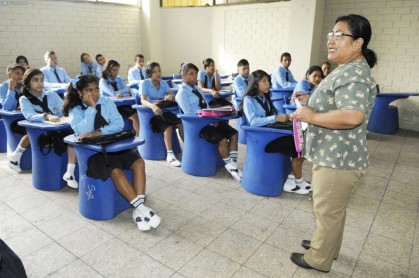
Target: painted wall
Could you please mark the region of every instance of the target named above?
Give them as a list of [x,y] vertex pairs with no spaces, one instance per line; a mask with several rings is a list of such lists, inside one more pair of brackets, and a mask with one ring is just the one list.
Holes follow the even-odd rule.
[[79,3],[52,1],[19,1],[9,0],[7,5],[0,5],[0,76],[3,81],[6,77],[5,70],[7,66],[15,61],[16,56],[23,55],[27,57],[31,67],[41,67],[45,65],[43,56],[46,51],[52,49],[57,53],[60,66],[66,69],[71,77],[80,73],[80,54],[86,51],[93,57],[98,53],[102,53],[105,57],[115,59],[121,64],[120,75],[127,76],[128,65],[132,65],[135,54],[140,51],[140,19],[141,15],[139,7],[85,3]]

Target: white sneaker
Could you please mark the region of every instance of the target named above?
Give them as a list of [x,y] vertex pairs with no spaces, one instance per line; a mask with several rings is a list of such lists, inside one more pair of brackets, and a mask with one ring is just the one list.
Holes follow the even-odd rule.
[[170,157],[168,156],[166,160],[170,165],[175,167],[179,167],[181,166],[181,162],[180,161],[175,158],[177,157],[172,156],[174,157]]
[[150,227],[155,228],[157,228],[159,225],[161,221],[161,219],[152,209],[148,207],[143,204],[140,204],[137,208],[140,214],[144,216],[146,221]]
[[138,208],[138,207],[133,210],[133,219],[136,223],[139,230],[143,231],[147,231],[150,230],[150,226],[147,220],[147,216],[146,218],[145,215],[143,215]]
[[303,181],[302,184],[298,184],[298,186],[309,191],[310,192],[312,192],[313,191],[311,183],[306,181]]
[[228,163],[224,165],[227,170],[236,181],[240,182],[241,180],[241,171],[231,163]]
[[308,190],[304,188],[300,188],[300,187],[296,185],[295,180],[290,179],[286,179],[288,180],[284,183],[283,191],[289,192],[292,193],[300,194],[304,195],[309,194],[309,190]]
[[231,159],[230,162],[234,167],[238,169],[238,164],[237,159]]
[[63,181],[64,180],[66,181],[68,186],[74,189],[78,189],[79,187],[78,183],[73,175],[69,174],[70,173],[66,172],[63,177]]
[[22,170],[20,166],[20,163],[17,161],[15,161],[9,160],[9,164],[8,162],[9,168],[10,168],[15,171],[19,173],[23,171]]

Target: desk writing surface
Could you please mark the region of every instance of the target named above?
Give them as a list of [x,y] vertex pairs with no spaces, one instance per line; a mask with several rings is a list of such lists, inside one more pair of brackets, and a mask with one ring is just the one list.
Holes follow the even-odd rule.
[[[143,138],[135,137],[133,138],[128,138],[106,146],[106,152],[116,152],[133,148],[137,147],[145,143],[145,141]],[[97,144],[83,144],[78,142],[77,137],[77,136],[73,134],[68,136],[64,138],[64,142],[74,146],[92,150],[94,151],[101,152],[102,150],[102,146]]]
[[18,122],[18,125],[21,126],[28,128],[40,129],[43,130],[48,131],[59,130],[70,129],[71,127],[69,123],[61,124],[52,124],[49,122],[44,122],[46,121],[40,122],[32,122],[25,120],[23,120]]

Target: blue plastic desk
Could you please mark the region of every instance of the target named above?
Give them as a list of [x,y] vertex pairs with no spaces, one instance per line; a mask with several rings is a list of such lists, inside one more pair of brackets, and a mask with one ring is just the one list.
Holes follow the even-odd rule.
[[286,115],[287,114],[290,114],[294,112],[295,112],[295,111],[297,108],[295,103],[290,103],[292,104],[284,104],[283,106],[285,110]]
[[[97,220],[108,220],[113,218],[121,212],[131,207],[129,202],[117,191],[111,178],[109,178],[105,181],[88,177],[86,174],[88,167],[88,158],[97,153],[101,153],[102,149],[100,145],[92,144],[78,144],[74,135],[71,135],[64,138],[66,143],[74,146],[78,160],[79,166],[79,210],[82,215],[87,218]],[[142,144],[144,144],[144,140],[137,137],[133,139],[126,139],[110,145],[106,147],[107,152],[116,152],[137,147]],[[124,171],[130,181],[132,182],[132,175],[131,171]]]
[[[11,126],[13,122],[20,120],[24,120],[24,117],[21,111],[10,111],[0,110],[0,116],[2,117],[4,125],[6,131],[7,141],[7,150],[8,156],[12,154],[15,150],[20,142],[22,135],[17,133],[13,132]],[[31,149],[30,151],[30,146],[23,154],[21,161],[21,166],[20,164],[22,170],[31,170],[32,166]]]
[[388,105],[392,102],[399,99],[405,99],[411,96],[419,96],[419,93],[380,93],[376,95],[375,103],[374,103],[367,128],[367,130],[372,132],[386,134],[395,134],[399,128],[399,120],[398,109],[396,106]]
[[121,106],[126,105],[130,106],[135,104],[136,101],[134,96],[129,96],[131,97],[116,98],[118,97],[109,97],[115,104],[117,106]]
[[[154,133],[151,128],[150,121],[153,116],[154,116],[154,112],[149,108],[142,105],[133,105],[132,107],[137,110],[138,115],[141,127],[139,137],[145,139],[145,143],[139,146],[139,150],[142,158],[149,160],[165,160],[167,156],[167,150],[165,146],[163,133]],[[177,134],[174,128],[172,136],[172,145],[174,153],[179,153],[181,150]],[[162,111],[170,111],[177,115],[179,108],[177,107],[167,108]]]
[[7,151],[7,138],[6,131],[3,119],[0,118],[0,153],[8,152]]
[[[289,99],[293,92],[293,90],[285,89],[272,89],[271,87],[271,90],[272,100],[277,99],[278,101],[273,103],[275,107],[279,112],[280,113],[286,113],[285,108],[283,108],[284,103],[285,104],[289,104]],[[283,101],[280,100],[282,99]]]
[[184,131],[184,142],[182,160],[182,170],[189,175],[198,176],[214,176],[218,168],[222,167],[224,163],[222,161],[218,151],[218,145],[209,143],[204,139],[199,136],[199,134],[202,128],[212,123],[221,121],[235,119],[239,117],[235,114],[230,116],[217,118],[202,118],[195,114],[192,115],[178,114],[178,118],[182,120]]
[[265,153],[265,146],[270,142],[280,137],[292,135],[292,131],[262,127],[252,127],[245,125],[241,126],[246,132],[246,141],[247,145],[245,162],[241,182],[242,187],[247,191],[254,194],[264,196],[278,196],[282,194],[283,187],[291,168],[290,157],[284,155],[280,153]]
[[[226,99],[233,95],[233,92],[230,90],[226,91],[220,91],[219,94],[220,97]],[[205,93],[204,91],[204,95],[203,93],[206,102],[208,103],[213,100],[214,100],[214,98],[212,94],[210,93]]]
[[172,87],[177,88],[175,87],[180,87],[182,85],[183,79],[175,79],[175,78],[171,80],[172,86]]
[[38,137],[48,131],[52,131],[67,130],[71,129],[70,124],[56,125],[43,122],[30,122],[26,120],[18,122],[18,125],[25,127],[31,143],[32,157],[32,181],[33,185],[36,189],[48,191],[60,190],[62,188],[66,186],[66,182],[62,178],[62,177],[66,171],[68,160],[67,151],[60,156],[58,156],[52,148],[48,155],[43,155],[38,144]]

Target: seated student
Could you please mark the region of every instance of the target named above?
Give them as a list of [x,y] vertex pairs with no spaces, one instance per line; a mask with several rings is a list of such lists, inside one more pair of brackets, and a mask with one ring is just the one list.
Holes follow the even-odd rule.
[[307,70],[306,74],[306,78],[298,82],[291,97],[293,99],[298,95],[302,95],[306,94],[308,95],[312,93],[316,87],[322,80],[322,69],[318,66],[312,66]]
[[91,75],[96,76],[97,68],[98,65],[94,62],[92,60],[90,57],[90,55],[86,53],[82,53],[80,58],[81,62],[81,73],[82,75],[86,74],[90,74]]
[[20,65],[25,68],[25,70],[29,68],[29,64],[28,60],[25,56],[19,55],[16,59],[16,63]]
[[246,90],[248,83],[248,78],[250,70],[249,67],[249,62],[245,59],[241,59],[238,63],[237,65],[238,75],[234,78],[233,83],[233,91],[237,97],[243,97],[244,94]]
[[286,52],[285,52],[281,54],[281,65],[278,69],[273,71],[272,76],[272,88],[275,89],[294,89],[294,86],[295,88],[297,82],[294,78],[290,70],[289,71],[289,67],[291,64],[291,54]]
[[183,128],[181,122],[173,112],[164,112],[153,102],[162,99],[175,101],[175,97],[168,85],[167,82],[161,79],[161,68],[159,64],[155,62],[148,62],[146,68],[146,73],[147,79],[142,82],[141,87],[141,104],[152,109],[155,115],[155,121],[151,122],[153,131],[164,132],[164,140],[167,151],[167,162],[176,167],[180,167],[181,163],[177,159],[174,154],[172,146],[172,139],[173,127],[178,128],[180,136],[183,140]]
[[331,65],[330,63],[326,61],[327,62],[324,62],[321,66],[323,78],[327,77],[330,74],[331,70]]
[[[123,79],[118,75],[120,65],[117,61],[113,60],[108,60],[105,65],[102,77],[99,82],[100,93],[102,96],[113,97],[121,98],[130,96],[129,90],[125,84]],[[128,119],[132,121],[133,127],[138,136],[139,132],[139,121],[137,111],[127,104],[122,106],[118,106],[118,110],[124,119]]]
[[[0,85],[0,102],[2,106],[2,109],[7,111],[20,110],[19,99],[22,95],[21,89],[23,77],[25,70],[21,65],[17,64],[13,64],[8,67],[7,72],[9,79]],[[29,147],[30,143],[28,135],[26,133],[26,129],[22,127],[17,124],[19,120],[12,123],[12,129],[13,131],[22,135],[22,137],[16,149],[13,153],[8,163],[9,167],[19,173],[22,171],[20,165],[22,156],[26,149]]]
[[106,58],[101,54],[97,54],[95,57],[97,64],[96,75],[99,80],[102,76],[103,68],[106,62]]
[[[151,209],[145,206],[145,189],[146,185],[145,164],[143,160],[138,152],[137,148],[127,150],[115,153],[108,153],[110,165],[106,165],[101,152],[93,155],[89,158],[87,175],[93,178],[105,180],[111,177],[116,188],[131,204],[135,208],[133,212],[133,219],[136,223],[139,230],[145,231],[150,229],[150,227],[155,228],[160,224],[160,217]],[[112,100],[99,95],[98,81],[95,77],[88,75],[84,75],[75,79],[69,87],[63,106],[63,114],[70,117],[71,127],[80,138],[116,133],[122,131],[124,126],[123,120]],[[133,172],[133,184],[130,183],[123,170],[130,170]]]
[[47,65],[40,69],[45,77],[44,84],[45,88],[49,89],[52,88],[59,88],[66,87],[71,80],[64,68],[58,67],[58,60],[57,56],[54,51],[50,50],[45,53],[44,58]]
[[[217,142],[205,139],[211,143],[218,144],[218,149],[220,154],[223,159],[226,168],[235,180],[240,181],[241,179],[241,172],[238,168],[237,164],[238,148],[238,132],[224,121],[216,123],[204,127],[204,137],[217,137]],[[198,110],[208,107],[201,88],[195,85],[196,84],[198,68],[193,63],[184,63],[181,70],[182,77],[184,82],[176,95],[176,100],[184,114],[195,114]]]
[[135,57],[135,65],[131,68],[129,69],[128,74],[128,79],[129,85],[140,84],[140,81],[144,80],[146,78],[146,74],[144,66],[144,56],[141,54],[137,54]]
[[215,97],[219,97],[219,92],[221,89],[221,78],[215,66],[214,60],[210,58],[208,58],[203,61],[204,68],[205,69],[198,72],[198,76],[197,78],[198,82],[198,86],[201,88],[204,93],[210,93]]
[[[59,121],[59,117],[62,116],[61,110],[63,101],[59,95],[54,92],[43,90],[44,75],[39,69],[31,68],[26,71],[23,77],[23,89],[22,91],[23,95],[19,100],[21,110],[26,120],[34,122],[50,121],[55,122]],[[76,189],[78,188],[78,182],[76,181],[74,173],[76,165],[76,155],[73,147],[67,145],[68,162],[67,166],[67,170],[63,177],[69,187]]]
[[[278,122],[282,122],[283,123],[289,121],[289,115],[283,114],[278,114],[274,106],[270,97],[270,76],[265,72],[261,70],[256,71],[251,73],[248,86],[241,105],[241,109],[250,125],[255,127],[262,126],[266,126]],[[299,194],[308,194],[311,187],[309,183],[305,182],[302,176],[302,165],[305,158],[299,158],[295,148],[294,140],[293,136],[285,136],[274,140],[266,146],[268,152],[279,152],[285,155],[292,157],[291,166],[295,179],[286,181],[283,190],[287,192],[291,192]]]

